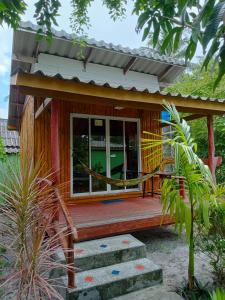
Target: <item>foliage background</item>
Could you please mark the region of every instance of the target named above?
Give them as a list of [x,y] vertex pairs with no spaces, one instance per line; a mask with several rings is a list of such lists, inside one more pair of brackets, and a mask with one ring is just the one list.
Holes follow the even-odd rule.
[[[174,85],[168,88],[167,87],[167,91],[185,94],[189,94],[198,96],[225,99],[225,78],[223,77],[220,83],[215,91],[213,91],[213,87],[215,79],[215,73],[211,70],[206,71],[202,71],[201,68],[202,63],[201,60],[196,64],[191,66],[178,80]],[[214,128],[215,140],[216,156],[222,156],[223,161],[221,166],[217,170],[217,178],[218,182],[225,182],[225,116],[214,116]],[[198,155],[202,158],[206,158],[208,155],[208,145],[207,126],[207,122],[206,118],[202,118],[190,122],[192,134],[193,137],[197,143],[198,147]]]
[[0,138],[0,162],[4,160],[5,160],[6,156],[6,155],[3,143],[1,136]]

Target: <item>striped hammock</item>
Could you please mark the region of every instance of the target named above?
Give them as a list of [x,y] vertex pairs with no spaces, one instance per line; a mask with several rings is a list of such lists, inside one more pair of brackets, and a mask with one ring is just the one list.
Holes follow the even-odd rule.
[[134,186],[144,182],[155,175],[157,173],[158,169],[153,171],[153,173],[151,173],[141,176],[137,178],[127,180],[115,179],[110,178],[100,174],[91,169],[86,165],[80,161],[79,162],[83,168],[86,173],[97,179],[105,182],[108,184],[113,185],[119,187],[125,187]]

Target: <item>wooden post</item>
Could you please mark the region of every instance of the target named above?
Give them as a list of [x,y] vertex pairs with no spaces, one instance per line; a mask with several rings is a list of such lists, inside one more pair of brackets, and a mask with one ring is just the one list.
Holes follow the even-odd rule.
[[214,138],[213,121],[213,116],[211,115],[210,114],[207,118],[208,136],[208,164],[214,180],[216,181],[215,170],[215,147]]
[[[73,237],[71,232],[69,230],[67,238],[68,242],[68,248],[69,252],[68,252],[67,256],[68,272],[67,270],[68,276],[68,287],[70,288],[74,288],[76,287],[75,280],[75,274],[74,265],[75,257],[74,250]],[[67,225],[68,227],[68,224]]]
[[[60,158],[59,135],[59,115],[60,105],[58,100],[52,100],[51,103],[51,158],[52,162],[53,180],[53,184],[55,185],[60,183]],[[75,288],[75,280],[74,259],[74,255],[73,248],[74,250],[72,230],[68,223],[68,216],[67,219],[67,227],[66,236],[67,249],[65,250],[69,252],[65,255],[68,268],[67,272],[68,276],[68,288]],[[56,195],[58,209],[55,215],[54,221],[59,222],[59,208],[62,209],[62,201],[60,201],[60,196],[59,192],[55,189],[55,197]]]
[[58,184],[59,182],[60,159],[59,140],[59,101],[57,100],[53,100],[51,103],[51,158],[52,162],[53,180],[54,184]]
[[179,177],[179,181],[180,195],[184,200],[185,196],[185,186],[184,183],[185,185],[184,178],[183,177]]

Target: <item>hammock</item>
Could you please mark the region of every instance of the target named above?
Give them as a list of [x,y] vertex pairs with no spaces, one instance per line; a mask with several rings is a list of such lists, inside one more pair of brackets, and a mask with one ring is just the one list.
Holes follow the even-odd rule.
[[105,182],[108,184],[113,185],[119,187],[123,187],[134,186],[144,182],[155,175],[158,170],[158,168],[152,172],[154,173],[150,173],[137,178],[127,180],[113,179],[100,174],[91,169],[83,163],[80,160],[79,162],[83,168],[86,173],[97,179]]

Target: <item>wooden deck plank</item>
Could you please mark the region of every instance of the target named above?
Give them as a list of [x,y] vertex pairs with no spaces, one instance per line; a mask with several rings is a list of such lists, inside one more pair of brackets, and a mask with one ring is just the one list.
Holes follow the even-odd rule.
[[68,208],[77,227],[79,240],[85,240],[102,237],[148,229],[159,226],[162,222],[163,225],[167,224],[171,224],[175,221],[168,216],[165,216],[162,220],[162,212],[158,195],[154,197],[146,197],[144,198],[140,197],[124,199],[118,199],[122,201],[108,202],[107,204],[101,201],[86,203],[79,203],[72,205],[68,205]]
[[[108,224],[98,226],[90,227],[78,228],[78,236],[79,240],[86,240],[94,238],[100,238],[106,236],[111,236],[119,234],[129,233],[142,230],[146,230],[152,228],[160,226],[161,222],[161,216],[157,216],[148,218],[145,219],[135,220],[123,222]],[[163,225],[167,225],[175,223],[172,219],[167,216],[165,216],[163,221]]]

